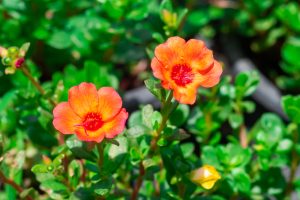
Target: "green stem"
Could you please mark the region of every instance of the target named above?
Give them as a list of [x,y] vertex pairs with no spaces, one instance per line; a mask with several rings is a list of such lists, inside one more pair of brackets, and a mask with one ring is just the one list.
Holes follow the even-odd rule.
[[151,142],[151,146],[150,149],[152,150],[156,149],[156,144],[158,140],[161,133],[165,127],[167,123],[169,116],[172,112],[174,110],[175,110],[178,105],[178,102],[177,102],[173,104],[172,105],[173,93],[171,92],[168,97],[166,101],[161,110],[162,115],[162,120],[158,129]]
[[[20,69],[22,70],[23,74],[27,77],[40,93],[43,97],[46,93],[45,90],[44,90],[39,82],[32,76],[30,72],[26,66],[22,66]],[[56,106],[56,104],[51,98],[47,98],[48,101],[54,106]]]
[[102,169],[104,160],[104,145],[105,141],[103,141],[99,143],[95,146],[97,146],[98,154],[99,154],[98,165],[100,170]]
[[[101,141],[103,142],[97,143],[96,147],[97,145],[98,155],[99,153],[98,164],[100,172],[102,171],[104,160],[104,154],[105,140]],[[101,195],[96,198],[97,200],[100,199],[98,200],[103,200],[107,199],[103,196]]]
[[[244,122],[240,125],[239,130],[239,138],[240,144],[243,148],[247,148],[248,145],[247,130],[245,125]],[[237,106],[236,113],[242,116],[244,115],[243,110],[241,105],[242,103],[242,101],[239,97],[236,102]]]

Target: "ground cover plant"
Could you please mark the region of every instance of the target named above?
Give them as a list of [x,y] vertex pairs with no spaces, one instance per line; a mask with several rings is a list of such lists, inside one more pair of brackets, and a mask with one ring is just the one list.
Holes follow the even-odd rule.
[[[255,200],[270,199],[300,199],[300,180],[297,174],[300,159],[299,132],[300,119],[299,72],[299,3],[295,1],[268,0],[263,2],[254,0],[232,1],[215,0],[211,1],[131,0],[56,1],[40,0],[2,0],[0,6],[1,33],[0,38],[0,199],[42,199],[66,199],[75,200],[108,199],[165,199],[218,200],[251,199]],[[283,94],[280,108],[284,114],[272,112],[258,103],[254,94],[267,78]],[[256,70],[243,71],[235,75],[229,60],[230,54],[224,46],[231,47],[232,40],[241,45],[239,50],[256,65]]]

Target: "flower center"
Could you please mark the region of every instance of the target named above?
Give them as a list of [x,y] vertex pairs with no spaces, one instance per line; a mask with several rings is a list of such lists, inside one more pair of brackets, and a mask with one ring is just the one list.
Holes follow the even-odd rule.
[[94,131],[99,130],[97,129],[101,128],[104,123],[100,115],[101,114],[95,113],[88,113],[85,117],[84,122],[83,120],[82,126],[86,129],[84,130]]
[[192,72],[192,68],[185,64],[179,64],[177,65],[176,65],[172,68],[171,77],[174,82],[178,85],[181,86],[185,86],[193,81],[194,75]]

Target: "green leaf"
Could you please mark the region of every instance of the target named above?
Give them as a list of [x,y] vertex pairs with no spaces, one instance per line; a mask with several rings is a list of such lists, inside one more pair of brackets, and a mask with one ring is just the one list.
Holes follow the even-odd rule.
[[54,191],[66,191],[67,189],[67,187],[62,183],[58,181],[54,180],[47,180],[49,181],[45,181],[41,183],[41,187],[46,189],[50,189]]
[[188,119],[189,113],[190,109],[189,111],[189,106],[188,106],[184,104],[179,104],[179,105],[176,109],[176,110],[172,112],[169,119],[171,123],[172,124],[178,127],[182,126],[186,121]]
[[242,106],[247,113],[253,113],[255,110],[256,105],[255,104],[253,101],[243,101],[242,104]]
[[233,114],[230,114],[229,118],[229,122],[231,126],[233,129],[237,129],[244,121],[243,116],[239,114],[231,113]]
[[285,24],[289,27],[296,31],[300,32],[300,8],[298,3],[294,2],[289,2],[291,3],[284,4],[280,6],[277,7],[276,12],[277,17]]
[[89,200],[94,199],[96,198],[93,193],[93,190],[89,188],[85,188],[81,187],[79,188],[75,191],[72,193],[71,194],[69,200]]
[[195,145],[192,143],[185,143],[180,146],[182,153],[183,151],[183,156],[186,158],[190,157],[193,153],[195,148]]
[[131,128],[129,128],[126,132],[126,134],[128,137],[137,138],[143,135],[147,135],[150,134],[151,130],[149,128],[142,125],[139,125],[135,126]]
[[151,128],[152,126],[151,120],[148,119],[151,119],[152,116],[154,111],[152,106],[148,104],[149,105],[144,106],[142,109],[142,115],[143,125],[144,123],[147,127]]
[[284,111],[288,116],[290,120],[298,124],[300,124],[300,95],[298,96],[294,96],[288,95],[283,97],[281,103]]
[[202,150],[202,156],[201,154],[202,163],[205,164],[211,165],[215,167],[219,170],[223,169],[222,168],[218,157],[217,154],[216,148],[212,146],[205,146]]
[[79,158],[87,159],[92,161],[96,161],[97,158],[94,152],[88,150],[87,147],[86,143],[83,142],[77,139],[76,136],[72,136],[67,139],[66,144],[67,146],[74,155],[75,156]]
[[262,18],[262,19],[255,20],[254,25],[254,29],[255,29],[260,32],[267,31],[271,29],[276,23],[276,18],[271,16],[271,17]]
[[108,178],[109,179],[105,179],[101,180],[93,185],[94,191],[97,195],[104,196],[108,195],[110,190],[111,190],[112,184],[112,179]]
[[127,139],[123,136],[118,136],[116,140],[118,141],[120,145],[118,146],[114,145],[110,145],[109,152],[108,150],[108,155],[110,159],[113,163],[111,163],[109,162],[106,166],[111,172],[119,168],[119,167],[122,163],[124,159],[127,154],[128,150],[128,143]]
[[160,11],[164,10],[173,11],[173,7],[172,2],[171,0],[163,0],[160,5]]
[[299,72],[300,70],[299,58],[300,44],[300,38],[296,37],[289,37],[284,44],[282,48],[282,52],[281,52],[283,59],[285,63],[281,65],[283,69],[287,72]]
[[31,188],[25,189],[20,193],[21,200],[22,199],[26,199],[27,196],[31,196],[31,198],[33,194],[34,196],[35,192],[34,188],[30,187]]
[[280,153],[288,152],[292,149],[293,145],[293,141],[289,139],[284,139],[282,140],[281,140],[276,148],[276,152],[282,152]]
[[257,143],[264,145],[265,147],[270,149],[277,144],[281,140],[285,133],[285,130],[284,125],[280,117],[272,113],[265,113],[258,121],[251,132],[255,135],[255,139]]
[[216,150],[218,159],[219,159],[221,163],[222,163],[227,166],[225,167],[231,168],[242,167],[248,164],[251,158],[251,150],[248,148],[243,148],[238,144],[234,144],[230,143],[225,146],[218,146]]
[[131,114],[129,117],[128,124],[129,128],[132,128],[136,126],[143,126],[143,122],[142,113],[141,111],[136,111],[132,113]]
[[54,159],[52,163],[54,167],[57,167],[62,165],[63,160],[65,157],[65,155],[63,154],[58,155],[55,159]]
[[160,112],[156,111],[154,111],[152,115],[150,121],[151,119],[152,127],[157,130],[159,125],[160,124],[162,120],[162,116]]
[[203,9],[205,8],[201,9],[199,7],[199,9],[192,11],[191,12],[188,16],[187,20],[191,25],[199,27],[206,25],[210,20],[210,18],[208,16],[208,9]]
[[65,49],[71,46],[71,43],[70,36],[67,32],[58,30],[55,30],[48,40],[48,45],[52,46],[53,48],[60,49]]
[[239,191],[243,193],[248,194],[250,193],[251,185],[251,180],[248,174],[242,170],[240,169],[234,169],[236,170],[232,170],[232,174],[234,178],[235,185]]
[[31,170],[33,173],[48,173],[49,171],[48,170],[48,166],[44,164],[37,164],[33,166]]
[[218,132],[214,134],[211,138],[209,142],[209,145],[214,145],[219,143],[222,137],[222,134],[219,132]]
[[135,20],[141,20],[147,17],[149,13],[149,7],[148,9],[149,4],[147,1],[147,3],[144,1],[137,1],[134,6],[137,7],[132,9],[131,10],[130,12],[126,14],[126,18],[128,19]]
[[162,87],[160,81],[153,78],[151,78],[146,80],[145,81],[145,85],[151,93],[161,101],[165,98],[166,94],[164,89]]
[[259,82],[259,76],[258,72],[254,71],[246,71],[248,72],[243,72],[237,75],[236,80],[235,78],[236,94],[237,98],[240,98],[248,96],[254,93],[254,92],[258,86]]
[[134,165],[140,162],[142,158],[142,156],[138,149],[136,148],[131,148],[129,152],[130,156],[130,160],[133,165]]

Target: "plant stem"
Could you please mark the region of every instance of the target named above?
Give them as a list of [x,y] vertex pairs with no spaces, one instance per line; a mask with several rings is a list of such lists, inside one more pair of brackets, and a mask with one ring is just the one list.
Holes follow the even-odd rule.
[[[296,173],[298,165],[299,165],[299,157],[297,153],[294,144],[291,155],[292,159],[291,163],[290,172],[289,180],[286,188],[285,193],[286,196],[290,196],[292,191],[293,191],[293,182],[295,178]],[[299,138],[298,127],[299,129],[298,125],[297,127],[293,132],[293,140],[297,145]]]
[[[15,182],[13,180],[6,178],[2,171],[0,169],[0,180],[5,184],[7,184],[13,187],[19,194],[23,192],[23,188]],[[26,199],[29,200],[33,200],[33,198],[29,196],[27,196]]]
[[[20,68],[25,76],[27,77],[40,93],[41,95],[45,95],[46,92],[45,91],[37,80],[35,80],[33,76],[32,76],[30,72],[26,66],[24,66]],[[48,101],[54,106],[56,106],[56,104],[51,98],[47,98]]]
[[138,194],[143,182],[143,177],[145,174],[145,169],[143,163],[143,161],[140,162],[139,171],[139,175],[136,182],[131,196],[131,200],[136,200],[138,196]]
[[157,142],[161,133],[165,127],[167,123],[169,116],[174,109],[178,106],[178,102],[177,102],[172,106],[173,93],[171,92],[168,97],[166,101],[163,106],[161,111],[163,116],[161,123],[156,133],[151,142],[150,150],[151,149],[152,150],[156,149]]
[[[158,130],[154,132],[156,133],[153,138],[150,145],[150,150],[154,151],[155,150],[157,146],[157,142],[161,133],[165,127],[167,123],[170,114],[178,105],[177,101],[173,106],[172,103],[173,95],[172,91],[171,91],[166,101],[162,102],[162,107],[161,112],[163,116],[162,120],[158,129]],[[140,188],[143,182],[143,177],[145,173],[145,169],[142,162],[141,160],[139,170],[139,175],[134,187],[133,194],[132,192],[131,200],[133,200],[137,199]]]
[[96,145],[97,147],[98,152],[99,156],[98,163],[99,169],[101,170],[103,166],[104,156],[104,142],[106,141],[103,141],[101,142]]
[[242,124],[241,125],[239,129],[239,137],[240,143],[243,148],[247,148],[248,144],[247,138],[247,134],[245,125],[244,123]]
[[[248,146],[247,130],[245,125],[244,122],[240,125],[239,130],[239,136],[240,144],[243,148],[247,148]],[[236,104],[237,104],[237,108],[236,110],[237,114],[240,114],[238,115],[243,116],[243,110],[241,104],[242,103],[240,98],[238,98]]]
[[[46,93],[44,89],[43,89],[41,85],[32,75],[26,65],[25,65],[20,68],[25,76],[27,77],[40,93],[43,97]],[[64,136],[61,134],[59,134],[58,137],[59,144],[63,144],[64,142]],[[47,97],[46,98],[49,102],[54,107],[58,104],[51,99],[52,98]]]

